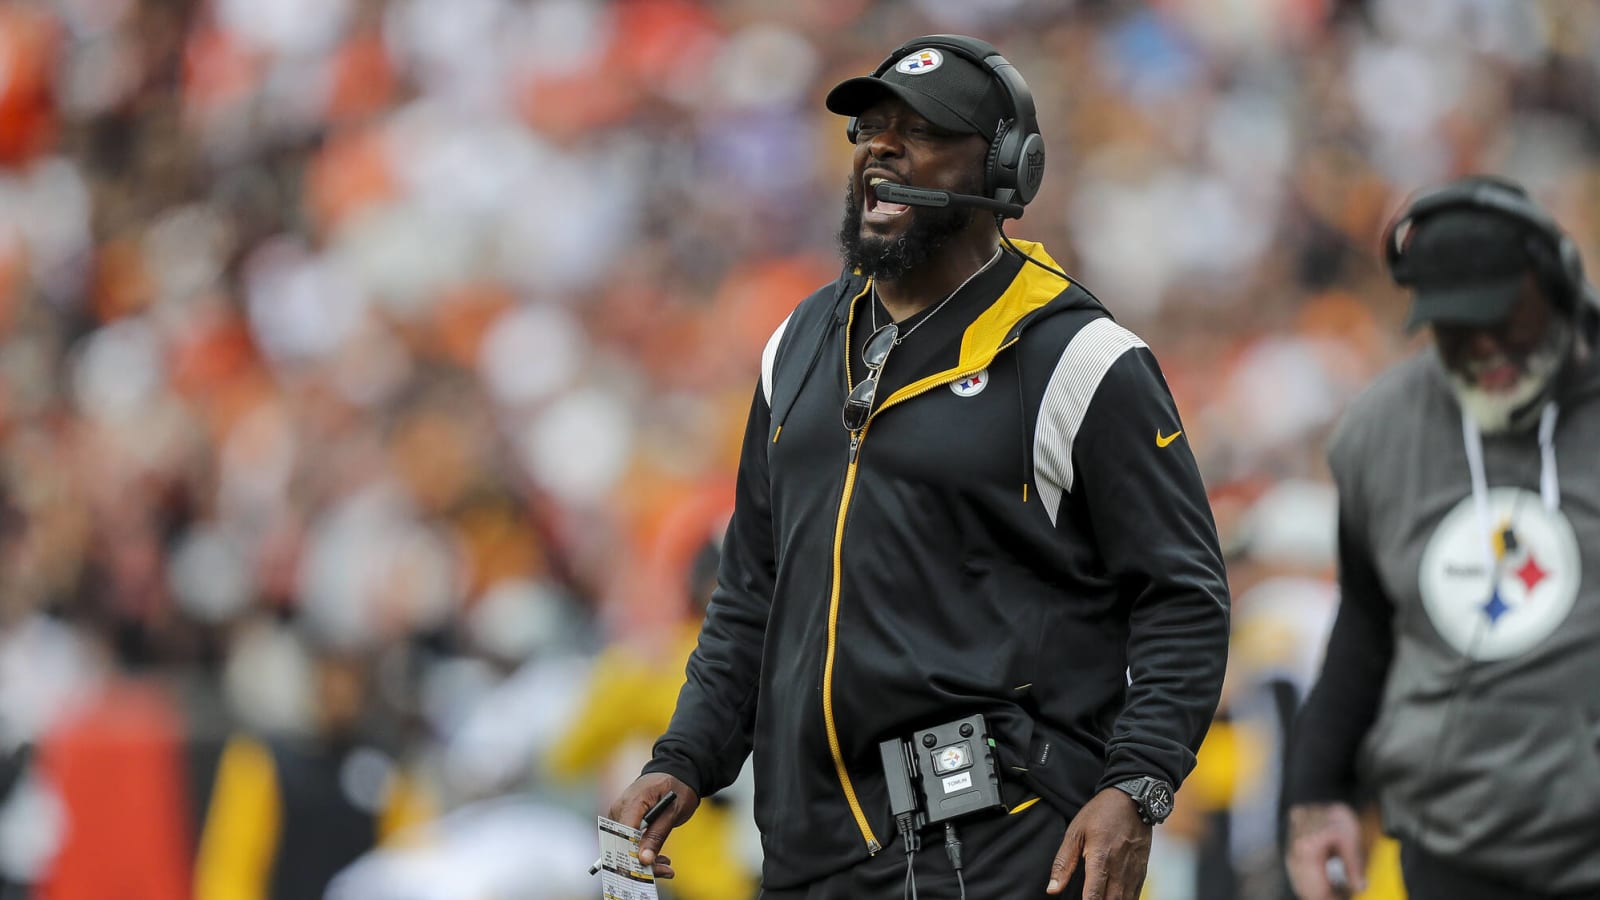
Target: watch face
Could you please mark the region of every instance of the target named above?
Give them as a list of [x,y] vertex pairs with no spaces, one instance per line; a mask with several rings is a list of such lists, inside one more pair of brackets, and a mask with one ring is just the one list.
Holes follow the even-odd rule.
[[1173,793],[1171,787],[1163,782],[1158,782],[1151,785],[1146,799],[1149,811],[1152,817],[1158,821],[1165,819],[1173,810]]

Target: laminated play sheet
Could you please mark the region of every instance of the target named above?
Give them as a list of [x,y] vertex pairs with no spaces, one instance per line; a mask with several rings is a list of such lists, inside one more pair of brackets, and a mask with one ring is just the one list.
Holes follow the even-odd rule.
[[599,839],[601,852],[599,861],[603,900],[657,900],[654,874],[650,867],[642,865],[638,858],[639,842],[643,832],[604,817],[599,817]]

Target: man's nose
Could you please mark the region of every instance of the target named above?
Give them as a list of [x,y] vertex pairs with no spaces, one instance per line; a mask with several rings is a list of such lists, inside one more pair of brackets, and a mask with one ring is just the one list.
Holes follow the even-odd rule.
[[870,137],[867,147],[869,155],[875,159],[900,156],[903,151],[903,144],[900,136],[894,126],[889,126],[881,129]]
[[1475,328],[1467,331],[1464,335],[1463,346],[1467,353],[1473,358],[1485,358],[1494,356],[1503,352],[1503,347],[1493,331],[1488,329]]

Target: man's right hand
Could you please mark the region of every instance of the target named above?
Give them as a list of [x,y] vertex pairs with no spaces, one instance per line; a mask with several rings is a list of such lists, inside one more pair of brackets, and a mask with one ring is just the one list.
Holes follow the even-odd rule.
[[[1289,845],[1286,862],[1293,890],[1301,900],[1337,900],[1364,891],[1366,861],[1362,852],[1360,823],[1353,808],[1344,802],[1294,805],[1289,809]],[[1334,858],[1341,862],[1347,881],[1338,884],[1329,877],[1328,864]]]
[[611,806],[607,817],[626,826],[637,828],[644,814],[669,790],[677,793],[674,802],[650,823],[640,840],[639,859],[643,865],[652,865],[658,877],[672,877],[672,871],[665,856],[657,856],[672,829],[689,819],[700,802],[697,794],[678,778],[664,773],[648,773],[637,778]]

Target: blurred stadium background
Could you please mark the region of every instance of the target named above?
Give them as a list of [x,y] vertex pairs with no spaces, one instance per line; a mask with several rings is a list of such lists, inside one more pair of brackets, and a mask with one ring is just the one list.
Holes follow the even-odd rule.
[[[832,274],[848,147],[821,94],[913,34],[960,30],[994,41],[1031,82],[1051,156],[1042,194],[1011,233],[1043,241],[1161,357],[1207,479],[1231,562],[1237,630],[1224,710],[1153,858],[1148,898],[1282,898],[1274,815],[1281,728],[1313,672],[1332,607],[1332,500],[1320,454],[1330,426],[1351,394],[1411,346],[1374,251],[1382,221],[1408,191],[1464,171],[1499,171],[1525,180],[1595,259],[1600,193],[1600,4],[1570,0],[242,0],[13,0],[0,6],[0,898],[147,900],[323,896],[396,900],[593,897],[594,816],[637,769],[675,697],[708,551],[728,511],[737,446],[764,339],[798,299]],[[745,899],[754,849],[737,787],[678,852],[684,900]]]

